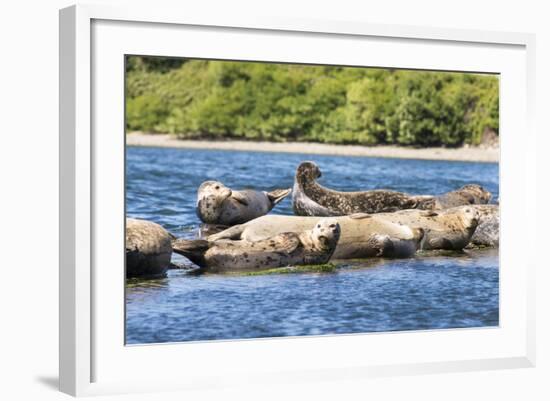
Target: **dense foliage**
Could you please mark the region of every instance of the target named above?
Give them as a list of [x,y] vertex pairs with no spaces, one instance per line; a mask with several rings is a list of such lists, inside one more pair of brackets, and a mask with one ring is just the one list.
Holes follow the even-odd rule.
[[126,114],[128,131],[166,132],[175,134],[182,138],[229,138],[277,141],[309,141],[354,144],[392,144],[422,146],[458,146],[465,143],[478,145],[486,133],[498,134],[499,115],[498,102],[498,78],[492,75],[328,66],[318,66],[175,59],[129,56],[127,60]]

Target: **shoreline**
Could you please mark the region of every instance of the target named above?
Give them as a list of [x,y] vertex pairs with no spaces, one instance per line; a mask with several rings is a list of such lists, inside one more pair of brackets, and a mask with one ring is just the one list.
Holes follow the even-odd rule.
[[168,134],[149,134],[138,132],[126,133],[126,146],[195,149],[266,152],[291,153],[299,153],[328,155],[392,158],[430,160],[499,163],[499,147],[488,148],[478,147],[444,148],[437,147],[433,148],[422,148],[418,149],[387,145],[373,146],[328,144],[307,142],[257,142],[237,140],[184,140],[178,139]]

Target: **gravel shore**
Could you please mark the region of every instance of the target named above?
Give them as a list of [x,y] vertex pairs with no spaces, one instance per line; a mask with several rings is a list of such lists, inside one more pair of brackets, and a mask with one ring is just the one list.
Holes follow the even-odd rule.
[[372,147],[356,145],[341,145],[299,142],[288,142],[284,143],[229,140],[225,141],[181,140],[166,134],[147,134],[136,132],[127,134],[126,139],[127,146],[161,147],[180,148],[227,150],[297,153],[356,156],[434,160],[489,162],[499,162],[499,147],[488,148],[484,147],[438,148],[409,148],[394,146],[376,146]]

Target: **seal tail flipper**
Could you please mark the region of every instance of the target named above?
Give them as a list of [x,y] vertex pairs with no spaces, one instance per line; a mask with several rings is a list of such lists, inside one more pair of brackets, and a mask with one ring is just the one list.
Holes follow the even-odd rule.
[[426,249],[433,249],[454,250],[459,250],[463,248],[468,243],[464,244],[456,244],[446,238],[443,237],[439,238],[434,238],[428,241],[429,248]]
[[272,203],[274,206],[284,199],[286,197],[292,192],[292,188],[288,188],[286,189],[276,189],[272,191],[266,193],[269,199]]
[[240,225],[236,225],[228,228],[218,233],[212,234],[207,237],[208,241],[215,241],[223,239],[227,239],[236,240],[242,239],[241,235],[246,227],[242,224]]
[[194,240],[178,239],[172,242],[172,247],[174,252],[183,256],[187,258],[192,262],[196,264],[201,267],[204,267],[205,263],[205,259],[204,257],[206,252],[210,247],[210,243],[205,240]]

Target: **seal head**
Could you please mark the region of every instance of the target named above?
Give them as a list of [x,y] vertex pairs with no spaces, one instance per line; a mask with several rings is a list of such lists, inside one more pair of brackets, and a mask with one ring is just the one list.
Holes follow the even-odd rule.
[[312,230],[311,234],[311,238],[316,248],[323,252],[330,250],[334,251],[340,237],[341,231],[340,225],[336,219],[320,219]]
[[220,182],[216,181],[206,181],[200,185],[198,192],[196,210],[199,217],[204,223],[214,224],[218,223],[219,217],[223,209],[221,207],[224,201],[232,195],[232,190]]
[[436,209],[445,209],[465,205],[486,204],[492,199],[492,194],[481,186],[477,184],[468,184],[456,190],[452,191],[436,197]]
[[465,229],[472,235],[477,227],[479,223],[480,219],[480,215],[477,209],[473,207],[464,207],[461,215],[461,219]]
[[492,194],[481,186],[477,184],[469,184],[459,188],[458,192],[469,195],[474,202],[473,204],[486,204],[492,199]]
[[296,174],[296,180],[302,183],[317,179],[321,177],[322,175],[321,171],[317,165],[313,162],[309,161],[305,161],[300,164],[297,169]]

